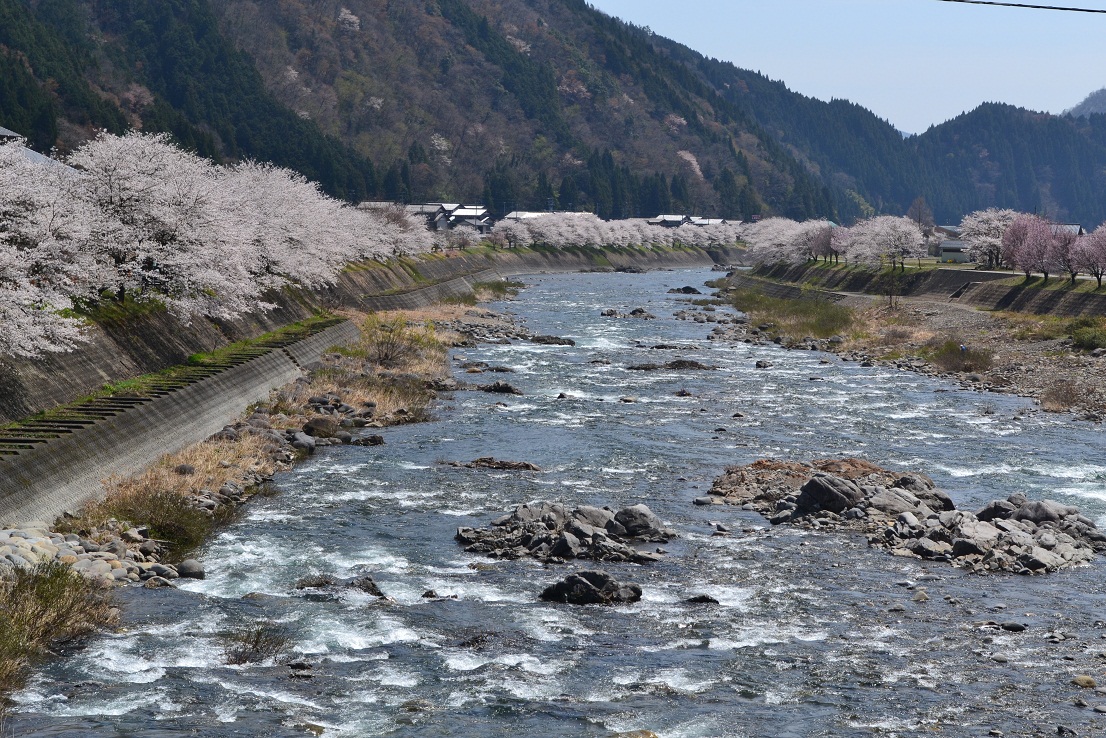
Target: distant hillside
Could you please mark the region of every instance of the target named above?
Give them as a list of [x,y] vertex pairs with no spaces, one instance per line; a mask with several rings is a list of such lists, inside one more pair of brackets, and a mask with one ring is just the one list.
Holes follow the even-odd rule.
[[1106,87],[1087,96],[1082,102],[1070,109],[1064,112],[1065,115],[1070,115],[1074,117],[1087,117],[1093,114],[1101,114],[1106,113]]
[[848,100],[824,102],[789,91],[784,84],[716,60],[597,11],[578,0],[0,0],[0,124],[27,133],[35,149],[70,148],[98,128],[168,130],[186,145],[216,159],[260,158],[298,169],[341,197],[485,202],[495,213],[515,209],[590,209],[605,219],[685,211],[736,218],[773,214],[849,221],[864,214],[904,212],[915,198],[925,196],[939,221],[950,222],[979,207],[1000,206],[1040,212],[1092,226],[1106,219],[1104,116],[1061,118],[991,103],[917,136],[904,137],[888,122]]

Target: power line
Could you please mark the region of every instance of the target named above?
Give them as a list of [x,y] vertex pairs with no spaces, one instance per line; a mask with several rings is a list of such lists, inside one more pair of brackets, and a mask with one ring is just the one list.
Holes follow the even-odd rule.
[[1017,8],[1060,11],[1084,13],[1106,14],[1106,9],[1098,9],[1071,7],[1043,5],[1030,4],[1010,2],[1003,2],[995,0],[937,0],[943,2]]

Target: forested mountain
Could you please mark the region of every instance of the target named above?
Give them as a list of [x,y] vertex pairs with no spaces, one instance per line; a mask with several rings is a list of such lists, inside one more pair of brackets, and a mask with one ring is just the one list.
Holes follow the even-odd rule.
[[1070,109],[1065,111],[1065,115],[1070,115],[1074,117],[1086,117],[1093,114],[1100,113],[1106,113],[1106,88],[1093,92],[1077,105]]
[[844,220],[872,213],[903,213],[914,199],[924,195],[940,221],[956,221],[967,210],[994,205],[1041,212],[1092,226],[1106,219],[1106,115],[1064,119],[992,103],[906,140],[887,122],[849,101],[822,102],[598,12],[581,0],[0,0],[0,124],[26,134],[34,148],[67,151],[100,128],[169,131],[183,144],[220,161],[254,157],[298,169],[338,196],[400,200],[482,200],[498,214],[511,209],[590,209],[607,218],[677,211],[746,218],[759,213]]

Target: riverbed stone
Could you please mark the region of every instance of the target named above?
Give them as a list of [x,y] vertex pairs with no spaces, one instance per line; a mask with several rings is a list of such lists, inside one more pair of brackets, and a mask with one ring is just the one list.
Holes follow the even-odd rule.
[[609,605],[637,602],[641,599],[642,591],[639,585],[619,582],[611,575],[601,571],[580,571],[546,588],[540,595],[542,600],[577,605],[586,605],[590,604]]
[[617,511],[589,506],[581,506],[570,511],[562,504],[542,501],[518,505],[513,512],[494,519],[488,527],[479,529],[467,527],[458,528],[455,538],[468,552],[485,554],[494,558],[513,559],[529,557],[552,563],[581,558],[599,561],[650,563],[661,559],[661,554],[636,549],[633,544],[641,542],[666,542],[677,535],[674,531],[664,528],[662,523],[645,505],[637,505]]
[[204,566],[197,559],[187,559],[177,564],[177,572],[179,576],[183,578],[204,579],[206,575]]

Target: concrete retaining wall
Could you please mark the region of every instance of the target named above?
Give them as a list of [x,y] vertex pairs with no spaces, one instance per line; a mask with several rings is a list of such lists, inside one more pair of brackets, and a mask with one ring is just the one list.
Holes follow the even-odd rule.
[[1002,310],[1073,317],[1084,315],[1106,315],[1106,295],[1099,293],[1074,293],[1063,289],[1047,290],[1029,285],[1013,285],[974,284],[967,287],[959,297],[959,301],[988,310]]
[[[995,284],[1001,280],[1009,280],[1012,275],[1006,272],[988,272],[960,269],[937,269],[923,272],[905,272],[896,290],[901,295],[942,297],[988,310],[1001,310],[1072,317],[1083,315],[1106,315],[1106,294],[1081,292],[1076,293],[1065,289],[1041,289],[1039,281],[1017,285]],[[883,291],[881,275],[861,270],[831,270],[810,265],[778,265],[759,269],[749,273],[738,273],[729,281],[736,287],[752,287],[774,297],[793,298],[811,295],[811,290],[824,294],[825,289],[878,294]],[[805,293],[798,285],[807,285]]]
[[208,377],[117,412],[94,423],[19,451],[17,455],[0,457],[0,527],[32,520],[52,520],[67,510],[74,510],[102,493],[101,481],[115,475],[126,476],[136,474],[164,454],[173,453],[213,435],[252,403],[267,400],[272,390],[290,383],[302,374],[302,366],[318,360],[328,348],[357,341],[361,333],[351,322],[345,321],[282,348],[276,348]]
[[[884,285],[888,275],[863,269],[831,269],[821,265],[803,264],[799,265],[773,265],[756,269],[751,273],[777,282],[811,285],[825,290],[874,294],[885,294]],[[941,295],[948,297],[970,284],[1008,279],[1011,274],[1000,272],[987,272],[971,270],[938,268],[934,270],[901,272],[895,275],[895,286],[897,294],[910,295]]]

